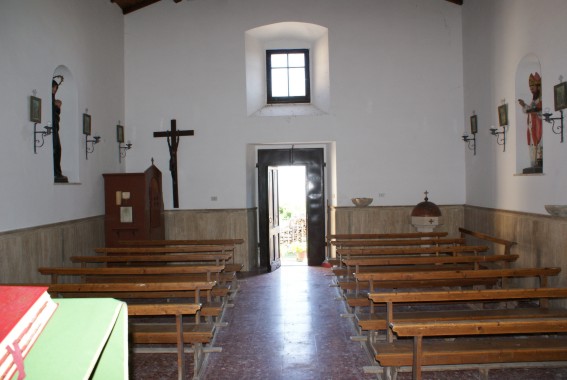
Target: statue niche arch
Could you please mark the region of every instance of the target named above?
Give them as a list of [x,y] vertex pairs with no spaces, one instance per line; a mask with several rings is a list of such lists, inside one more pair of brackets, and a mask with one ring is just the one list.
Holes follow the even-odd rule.
[[[67,180],[55,178],[55,161],[57,158],[55,154],[53,158],[54,162],[54,179],[56,183],[75,183],[79,182],[79,151],[80,143],[78,106],[77,85],[71,72],[65,65],[60,65],[54,71],[51,80],[52,84],[54,80],[59,84],[54,98],[61,101],[61,107],[59,115],[59,139],[61,147],[61,152],[60,165],[62,174]],[[52,126],[55,126],[54,114],[51,118]],[[55,151],[56,138],[53,141]],[[53,108],[53,97],[51,105]]]

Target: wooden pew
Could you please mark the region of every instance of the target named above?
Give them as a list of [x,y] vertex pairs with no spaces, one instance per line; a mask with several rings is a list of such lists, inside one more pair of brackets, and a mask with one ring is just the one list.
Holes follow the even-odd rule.
[[[432,256],[410,257],[390,257],[345,259],[344,261],[348,269],[354,267],[353,277],[357,273],[376,273],[408,271],[422,271],[427,270],[432,271],[451,270],[455,270],[455,266],[461,265],[459,269],[463,270],[470,269],[475,270],[486,269],[479,264],[491,264],[504,263],[515,261],[519,255],[491,255],[489,256]],[[364,286],[359,286],[356,293],[346,295],[348,305],[352,307],[365,306],[370,306],[370,301],[365,294],[361,294],[360,290]],[[342,289],[352,289],[352,282],[348,283],[342,282]],[[363,285],[368,286],[365,282]]]
[[244,243],[244,239],[204,239],[182,240],[177,240],[171,239],[169,240],[142,240],[120,241],[119,242],[122,246],[137,247],[165,246],[173,246],[196,245],[240,245]]
[[194,246],[182,246],[148,247],[118,247],[96,248],[94,252],[109,255],[127,255],[144,254],[148,255],[163,254],[200,253],[207,253],[211,254],[215,253],[219,253],[223,254],[228,253],[233,254],[234,250],[234,245],[196,245]]
[[468,236],[497,245],[502,245],[504,248],[504,254],[507,255],[511,254],[511,249],[518,243],[510,241],[503,239],[494,237],[483,233],[477,232],[462,228],[458,228],[462,238],[466,238]]
[[200,254],[196,253],[184,254],[158,254],[149,253],[145,254],[129,254],[106,256],[108,255],[98,256],[73,256],[69,259],[74,263],[81,263],[82,267],[89,263],[97,263],[101,264],[116,263],[134,264],[138,265],[141,263],[161,263],[165,264],[178,263],[191,263],[214,262],[214,265],[222,265],[226,266],[226,261],[230,259],[232,255],[228,253],[220,254]]
[[458,264],[471,264],[476,269],[480,269],[480,263],[488,263],[511,262],[518,259],[518,255],[488,255],[484,256],[413,256],[391,257],[360,257],[342,260],[346,267],[347,274],[363,272],[376,272],[385,267],[397,266],[402,267],[410,267],[422,265],[435,265]]
[[[195,315],[200,310],[201,306],[200,304],[139,304],[137,305],[130,305],[128,308],[128,316],[156,316],[171,315],[175,316],[176,324],[175,323],[176,331],[177,358],[178,372],[178,379],[186,379],[185,363],[184,356],[185,351],[184,344],[183,315]],[[195,372],[198,373],[200,361],[196,357],[194,363]],[[133,340],[136,341],[136,339],[141,340],[134,332],[133,336]],[[135,329],[134,324],[131,329]]]
[[[156,267],[108,267],[90,268],[64,267],[46,267],[38,268],[39,272],[44,275],[50,275],[52,284],[58,283],[61,276],[73,276],[81,278],[81,282],[100,283],[130,283],[134,282],[153,283],[184,282],[190,281],[197,282],[206,282],[215,281],[215,286],[206,292],[206,300],[199,301],[202,305],[201,316],[211,318],[216,318],[217,322],[221,321],[226,303],[227,292],[224,287],[219,289],[216,280],[216,276],[223,270],[223,266],[210,266],[178,266]],[[218,302],[213,302],[213,297],[219,297]]]
[[100,279],[107,280],[103,282],[140,282],[137,280],[145,280],[142,282],[172,282],[180,277],[186,280],[203,281],[209,281],[216,280],[216,275],[225,268],[221,265],[176,265],[178,266],[142,267],[98,267],[94,268],[62,267],[41,267],[37,270],[42,274],[51,276],[51,280],[54,284],[58,282],[60,276],[79,276],[88,282],[101,282]]
[[429,245],[433,246],[452,245],[462,245],[466,243],[466,238],[425,238],[423,239],[367,239],[345,240],[336,240],[331,242],[331,244],[338,248],[358,247],[360,248],[381,247],[410,246],[424,246]]
[[234,292],[237,285],[236,271],[227,271],[227,266],[226,261],[230,258],[231,254],[227,253],[202,254],[194,253],[192,254],[151,254],[102,256],[73,256],[69,259],[74,263],[80,263],[82,268],[86,268],[88,264],[106,264],[132,266],[142,267],[141,266],[171,265],[175,264],[192,265],[195,263],[203,263],[214,262],[216,266],[223,266],[224,269],[220,272],[216,272],[216,277],[217,285],[213,291],[213,296],[228,297],[229,293]]
[[343,234],[333,234],[327,235],[327,241],[331,242],[334,240],[344,240],[351,239],[349,240],[360,239],[399,239],[434,238],[438,238],[445,237],[449,234],[446,232],[409,232],[405,233],[365,233]]
[[[150,324],[135,322],[129,317],[129,333],[134,344],[176,344],[178,361],[178,379],[186,379],[184,360],[184,345],[189,344],[193,347],[194,363],[194,376],[198,373],[203,362],[204,354],[203,345],[211,344],[215,331],[215,324],[200,323],[198,315],[201,309],[200,298],[200,291],[210,291],[215,284],[214,282],[170,282],[168,283],[111,283],[49,284],[48,292],[54,297],[109,297],[127,300],[129,316],[175,316],[175,323],[154,323]],[[174,294],[177,298],[184,298],[195,294],[195,301],[191,303],[163,303],[164,300],[169,301]],[[186,323],[182,320],[184,315],[195,315],[195,323]],[[130,303],[131,299],[136,299],[138,303],[134,304]]]
[[[406,233],[371,233],[349,234],[330,234],[326,236],[326,244],[329,250],[335,240],[357,240],[364,239],[368,240],[370,239],[374,240],[389,239],[391,240],[396,239],[415,239],[438,238],[446,237],[449,234],[446,232],[410,232]],[[335,258],[328,261],[334,265],[340,265],[340,261]],[[329,258],[331,254],[329,251]]]
[[374,292],[375,284],[382,288],[410,288],[434,286],[461,286],[460,284],[469,282],[466,280],[489,279],[500,279],[514,277],[538,277],[540,281],[540,287],[547,287],[547,277],[558,275],[562,269],[557,267],[551,267],[549,268],[529,268],[507,269],[485,269],[479,270],[445,271],[401,272],[379,273],[359,273],[355,274],[356,281],[368,281],[370,293]]
[[[567,310],[555,308],[550,309],[548,299],[555,298],[567,298],[567,288],[520,288],[516,289],[455,290],[408,291],[394,292],[373,292],[368,295],[374,306],[385,304],[387,309],[383,312],[376,312],[375,306],[372,314],[359,318],[358,323],[362,331],[369,331],[369,340],[372,344],[376,341],[375,332],[379,330],[387,330],[387,337],[389,342],[393,342],[393,335],[387,327],[393,322],[403,322],[416,321],[425,322],[441,320],[492,319],[530,318],[543,317],[567,317]],[[534,299],[539,301],[539,307],[532,307],[497,309],[472,309],[468,306],[473,303],[503,302]],[[456,308],[422,311],[396,311],[395,307],[402,304],[407,305],[420,305],[432,303],[449,303],[452,307],[456,303],[462,307]]]
[[[175,240],[172,239],[168,240],[147,240],[125,241],[119,241],[119,243],[125,247],[155,247],[178,246],[200,246],[204,245],[209,246],[233,246],[233,253],[235,246],[244,244],[244,239],[207,239]],[[243,267],[243,263],[236,263],[233,256],[231,264],[225,262],[225,270],[228,272],[240,272]]]
[[[400,257],[407,256],[415,257],[427,255],[440,256],[476,255],[489,249],[485,246],[442,246],[440,247],[398,247],[394,248],[390,247],[361,249],[357,248],[340,249],[336,251],[342,262],[351,258],[372,257]],[[349,290],[357,290],[367,285],[352,281],[347,277],[345,281],[339,281],[338,284],[345,292]]]
[[337,249],[337,254],[339,254],[343,260],[348,259],[354,256],[384,256],[413,255],[436,254],[434,255],[445,254],[455,255],[462,254],[476,254],[487,251],[489,247],[482,245],[456,245],[454,246],[445,246],[413,247],[394,247],[372,248],[351,248]]
[[[243,264],[234,262],[234,254],[235,244],[215,245],[202,245],[159,246],[147,246],[125,247],[96,248],[95,252],[109,256],[128,255],[126,256],[141,255],[159,255],[182,254],[201,254],[202,262],[215,261],[217,266],[220,264],[225,265],[225,273],[232,272],[235,274],[243,269]],[[227,262],[232,258],[232,263]],[[237,286],[233,288],[236,290]]]
[[341,240],[333,241],[332,243],[339,250],[337,254],[338,260],[337,267],[332,270],[337,275],[343,275],[344,268],[342,264],[342,257],[341,253],[343,249],[365,249],[374,248],[397,247],[404,247],[408,248],[413,247],[438,246],[448,245],[446,246],[462,245],[466,242],[464,238],[449,239],[445,238],[427,238],[425,239],[399,239],[359,240]]
[[[234,262],[235,243],[228,242],[227,244],[217,244],[213,245],[203,244],[184,245],[162,246],[163,245],[155,246],[150,245],[146,246],[117,247],[101,248],[95,249],[95,252],[109,256],[126,255],[130,256],[135,255],[159,255],[182,254],[195,254],[195,261],[198,262],[197,257],[201,258],[200,261],[204,263],[213,260],[215,261],[216,265],[225,265],[225,273],[232,272],[236,275],[236,273],[242,270],[243,266],[242,264]],[[154,241],[157,242],[163,242],[168,240]],[[231,258],[233,263],[228,263]],[[140,241],[141,245],[145,241]],[[201,257],[196,255],[201,253]],[[204,243],[207,241],[201,241]],[[236,290],[236,286],[233,288]]]
[[393,366],[412,365],[413,379],[418,380],[422,378],[421,369],[422,365],[459,365],[471,363],[478,364],[489,363],[532,362],[563,361],[567,358],[567,338],[563,337],[535,336],[520,339],[491,337],[487,338],[425,341],[424,337],[446,336],[513,335],[567,333],[567,318],[562,318],[541,318],[497,320],[444,321],[424,322],[392,322],[391,327],[396,334],[401,337],[413,337],[413,346],[409,346],[409,350],[402,348],[402,344],[392,344],[382,347],[376,357],[383,366]]

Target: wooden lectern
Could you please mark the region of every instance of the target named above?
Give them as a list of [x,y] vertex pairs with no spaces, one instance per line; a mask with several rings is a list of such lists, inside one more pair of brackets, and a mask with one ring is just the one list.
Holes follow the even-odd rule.
[[118,242],[125,240],[165,240],[164,215],[164,209],[162,191],[162,178],[161,171],[152,164],[144,173],[119,173],[103,174],[105,185],[105,239],[106,247],[114,247],[119,246]]

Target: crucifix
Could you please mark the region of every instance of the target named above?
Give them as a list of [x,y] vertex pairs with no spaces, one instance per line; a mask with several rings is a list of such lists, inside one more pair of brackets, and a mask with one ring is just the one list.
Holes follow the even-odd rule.
[[171,129],[168,131],[153,132],[153,137],[166,137],[168,145],[170,156],[169,168],[171,173],[172,178],[173,196],[173,208],[179,208],[178,192],[177,169],[177,152],[179,141],[180,136],[194,136],[194,130],[177,130],[176,125],[176,120],[172,118],[171,123]]

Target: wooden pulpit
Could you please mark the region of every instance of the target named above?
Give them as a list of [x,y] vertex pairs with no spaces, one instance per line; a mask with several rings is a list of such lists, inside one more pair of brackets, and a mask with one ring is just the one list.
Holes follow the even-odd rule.
[[164,209],[162,191],[162,175],[160,170],[152,164],[144,173],[115,173],[103,174],[105,186],[105,243],[107,247],[117,247],[119,241],[128,240],[165,240],[164,215]]

